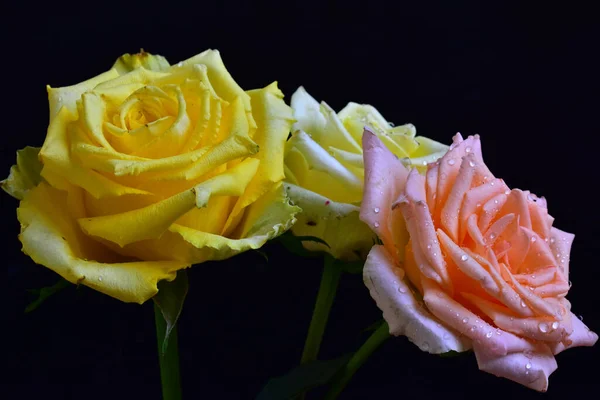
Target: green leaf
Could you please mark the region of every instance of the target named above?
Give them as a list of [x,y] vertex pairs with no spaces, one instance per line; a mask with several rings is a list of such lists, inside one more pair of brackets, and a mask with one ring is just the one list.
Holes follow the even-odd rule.
[[384,319],[381,319],[368,326],[361,331],[361,333],[373,331],[377,330],[380,326],[386,322]]
[[159,292],[152,298],[160,310],[166,323],[166,330],[162,346],[162,355],[166,352],[171,332],[175,326],[180,315],[189,287],[186,270],[179,270],[175,279],[171,282],[165,281],[159,281],[158,286]]
[[29,313],[37,308],[47,299],[54,294],[63,289],[70,286],[72,284],[66,280],[61,278],[58,282],[51,286],[46,287],[39,289],[35,289],[27,290],[31,293],[38,297],[28,305],[25,309],[25,313]]
[[470,352],[470,350],[468,350],[463,352],[459,352],[452,350],[449,351],[444,353],[440,353],[439,356],[443,358],[451,358],[459,356]]
[[301,365],[293,369],[285,375],[280,377],[270,379],[256,398],[256,400],[286,400],[291,399],[300,394],[315,387],[327,384],[331,379],[348,361],[351,357],[351,354],[333,360],[315,361]]
[[309,236],[295,236],[291,231],[287,231],[287,232],[277,238],[277,241],[283,245],[287,250],[296,255],[303,257],[318,257],[328,253],[322,252],[318,252],[306,250],[302,244],[303,241],[312,241],[323,244],[329,247],[329,245],[323,240],[317,237]]
[[42,168],[42,164],[37,157],[41,148],[28,146],[17,151],[16,164],[12,166],[8,177],[0,182],[2,189],[15,198],[22,200],[27,191],[37,186],[42,179],[40,175]]

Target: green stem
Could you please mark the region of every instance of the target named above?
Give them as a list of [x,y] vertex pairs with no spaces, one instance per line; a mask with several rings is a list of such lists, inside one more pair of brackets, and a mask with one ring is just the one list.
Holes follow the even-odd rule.
[[384,322],[367,340],[340,371],[336,375],[332,380],[331,386],[324,399],[327,400],[332,400],[337,398],[351,379],[355,373],[365,362],[368,358],[386,339],[390,337],[388,323]]
[[168,346],[163,354],[162,350],[162,346],[165,336],[167,327],[166,322],[159,307],[154,303],[155,320],[156,328],[157,344],[162,388],[163,400],[182,400],[179,367],[179,360],[177,334],[177,328],[175,325],[170,333]]
[[341,274],[341,269],[339,264],[335,262],[334,258],[330,256],[326,256],[324,263],[324,267],[319,289],[313,313],[302,355],[301,362],[303,364],[316,360],[317,358],[323,335],[334,299]]

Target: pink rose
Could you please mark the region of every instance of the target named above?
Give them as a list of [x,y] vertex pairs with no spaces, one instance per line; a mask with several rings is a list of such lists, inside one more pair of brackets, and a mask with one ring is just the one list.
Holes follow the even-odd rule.
[[[473,349],[480,369],[517,382],[538,391],[547,391],[549,376],[557,367],[554,355],[570,347],[593,345],[599,337],[570,312],[570,304],[565,297],[569,289],[569,254],[574,235],[552,227],[553,218],[548,214],[546,200],[528,192],[510,188],[500,179],[495,178],[484,164],[478,134],[464,139],[457,133],[449,150],[439,161],[429,164],[425,177],[414,169],[409,172],[386,148],[375,135],[365,130],[363,141],[365,164],[365,192],[360,216],[379,236],[383,244],[372,247],[364,268],[364,280],[394,335],[405,335],[422,350],[435,353]],[[393,240],[405,226],[411,238],[405,248]]]

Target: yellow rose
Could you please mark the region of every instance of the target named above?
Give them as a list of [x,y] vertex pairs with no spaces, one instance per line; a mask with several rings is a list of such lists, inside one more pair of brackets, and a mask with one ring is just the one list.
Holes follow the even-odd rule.
[[157,293],[157,281],[174,279],[178,270],[203,261],[223,259],[249,249],[255,249],[291,227],[300,209],[290,205],[282,185],[284,145],[293,120],[292,111],[283,101],[283,95],[275,83],[264,88],[245,92],[236,83],[226,69],[218,51],[209,50],[171,67],[164,58],[144,53],[122,56],[109,71],[78,85],[49,89],[50,123],[42,149],[27,148],[19,152],[10,176],[1,183],[4,190],[21,200],[18,210],[23,251],[37,263],[46,266],[73,283],[80,283],[126,302],[142,303]]
[[[429,162],[435,161],[447,152],[448,147],[425,137],[417,136],[415,127],[410,124],[394,127],[372,106],[350,103],[337,114],[324,101],[320,104],[301,87],[292,95],[291,104],[297,122],[292,126],[293,134],[286,144],[285,161],[286,188],[292,201],[304,210],[291,230],[296,236],[313,236],[324,240],[331,247],[315,242],[303,242],[308,249],[327,251],[338,259],[351,260],[364,258],[378,237],[358,218],[363,192],[364,171],[362,141],[363,131],[366,126],[382,140],[386,147],[406,164],[422,169]],[[408,233],[404,241],[408,241]]]

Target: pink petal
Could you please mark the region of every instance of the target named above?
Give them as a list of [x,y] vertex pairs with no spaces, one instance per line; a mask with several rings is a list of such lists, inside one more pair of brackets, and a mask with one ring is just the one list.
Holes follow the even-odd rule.
[[490,325],[449,296],[433,281],[423,278],[422,283],[424,290],[424,300],[430,312],[441,320],[448,326],[452,328],[476,342],[484,342],[487,349],[491,352],[498,355],[504,355],[510,352],[523,351],[531,347],[527,341],[507,332],[501,332],[501,336],[496,334],[496,327]]
[[569,265],[570,251],[575,235],[567,232],[562,231],[556,228],[552,227],[549,242],[549,246],[555,256],[557,263],[565,279],[568,280],[569,272]]
[[457,242],[459,238],[459,212],[465,195],[470,189],[474,174],[474,168],[470,166],[475,158],[474,154],[469,154],[462,159],[456,179],[450,190],[448,197],[442,208],[440,217],[441,225],[447,232],[452,239]]
[[[399,211],[392,210],[392,204],[398,197],[403,190],[408,176],[408,171],[396,157],[392,154],[375,134],[365,129],[363,135],[363,146],[365,170],[365,180],[364,191],[360,214],[360,219],[364,222],[377,234],[391,254],[396,257],[396,246],[394,240],[394,234],[395,228],[392,221],[403,221]],[[405,244],[401,243],[402,249]]]
[[405,196],[401,195],[399,199],[394,204],[393,208],[401,210],[401,211],[406,223],[406,227],[411,237],[412,249],[415,262],[421,272],[427,277],[434,280],[439,283],[442,283],[442,279],[427,258],[420,244],[419,229],[415,214],[415,209],[418,207],[422,207],[422,205],[418,206],[414,204]]
[[485,343],[474,343],[474,350],[480,370],[485,371],[499,377],[503,377],[521,384],[527,387],[538,391],[545,392],[548,387],[548,379],[551,373],[557,369],[557,363],[551,351],[547,345],[541,344],[537,345],[534,350],[526,353],[520,352],[510,353],[503,356],[496,355],[488,351]]
[[436,202],[435,200],[437,196],[436,192],[439,166],[439,162],[428,164],[428,169],[426,173],[426,191],[427,203],[431,212],[432,216],[436,214],[436,207],[435,209]]
[[573,331],[566,339],[567,345],[563,343],[556,343],[551,345],[553,353],[557,354],[569,348],[584,346],[592,346],[598,341],[598,335],[590,330],[583,322],[572,313],[568,313],[570,314]]
[[397,336],[404,335],[422,350],[435,354],[447,352],[451,350],[462,352],[471,347],[470,341],[453,330],[442,325],[439,320],[429,313],[421,304],[417,302],[411,290],[403,280],[404,272],[399,268],[395,266],[392,258],[386,249],[382,246],[373,246],[367,258],[363,272],[364,281],[377,305],[382,310],[384,318],[390,327],[390,334]]
[[[490,224],[499,212],[502,207],[507,200],[507,196],[503,193],[500,193],[487,201],[482,207],[480,216],[478,224],[481,231],[483,232],[487,230]],[[490,181],[490,183],[485,185],[494,186],[494,181]]]

